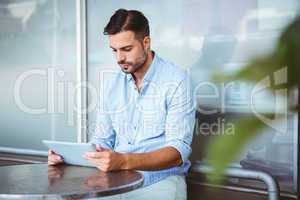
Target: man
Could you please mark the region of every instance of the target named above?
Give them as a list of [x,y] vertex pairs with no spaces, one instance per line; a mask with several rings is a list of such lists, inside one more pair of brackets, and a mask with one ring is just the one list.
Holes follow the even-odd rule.
[[[190,166],[188,158],[191,152],[190,146],[192,139],[195,117],[195,113],[189,79],[185,71],[159,57],[150,49],[150,34],[148,20],[140,11],[120,9],[113,14],[103,33],[108,36],[110,46],[122,71],[116,74],[105,84],[97,114],[97,128],[92,143],[97,144],[97,152],[87,152],[83,156],[101,170],[107,172],[117,170],[140,170],[144,175],[145,179],[143,188],[123,194],[130,199],[186,199],[186,185],[184,176]],[[60,156],[49,150],[49,165],[54,165],[63,162]]]

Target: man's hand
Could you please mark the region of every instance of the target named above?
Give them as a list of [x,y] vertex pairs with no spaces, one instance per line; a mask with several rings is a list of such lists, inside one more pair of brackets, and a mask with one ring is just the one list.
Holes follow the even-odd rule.
[[61,156],[57,154],[53,151],[50,149],[48,152],[48,165],[55,165],[60,164],[64,162],[62,157]]
[[102,171],[106,172],[119,170],[126,169],[126,162],[125,157],[123,154],[115,152],[109,149],[106,149],[97,145],[96,146],[96,152],[86,152],[83,156],[83,157],[92,163],[99,169]]

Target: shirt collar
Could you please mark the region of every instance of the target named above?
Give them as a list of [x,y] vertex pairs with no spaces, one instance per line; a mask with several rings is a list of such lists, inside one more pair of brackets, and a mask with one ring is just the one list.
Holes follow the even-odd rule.
[[[156,67],[158,60],[158,58],[155,52],[153,51],[152,50],[153,55],[153,59],[152,62],[149,67],[145,74],[143,79],[143,83],[147,83],[151,81],[155,73]],[[128,81],[134,80],[133,79],[133,78],[132,74],[126,74],[126,77]]]
[[129,81],[133,80],[133,78],[131,74],[126,74],[127,81]]

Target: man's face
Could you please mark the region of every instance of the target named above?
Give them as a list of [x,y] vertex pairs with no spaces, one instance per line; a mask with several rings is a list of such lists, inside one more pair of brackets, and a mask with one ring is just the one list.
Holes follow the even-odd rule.
[[125,31],[113,35],[109,35],[109,42],[110,46],[114,53],[116,57],[117,61],[121,68],[124,73],[133,73],[137,71],[146,61],[147,57],[147,51],[149,43],[149,38],[145,37],[143,41],[136,39],[135,36],[134,32],[130,31]]

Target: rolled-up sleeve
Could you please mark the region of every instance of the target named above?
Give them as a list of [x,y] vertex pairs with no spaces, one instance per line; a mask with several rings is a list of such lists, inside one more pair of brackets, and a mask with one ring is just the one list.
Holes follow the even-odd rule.
[[115,144],[115,132],[113,128],[111,120],[108,114],[107,114],[100,110],[97,110],[95,119],[96,117],[95,123],[94,132],[92,136],[92,140],[90,142],[94,144],[98,144],[102,147],[106,148],[113,149]]
[[190,80],[187,75],[186,75],[182,81],[178,83],[178,84],[170,96],[167,107],[166,125],[165,129],[166,137],[166,142],[165,146],[170,146],[176,149],[180,153],[183,164],[188,160],[188,158],[191,153],[191,148],[190,146],[192,141],[195,122],[195,109]]
[[106,101],[107,93],[106,89],[108,88],[108,83],[104,83],[100,89],[100,96],[95,114],[94,121],[94,126],[92,127],[93,131],[92,136],[90,143],[97,144],[105,148],[114,149],[116,133],[115,132],[111,118],[109,114]]

